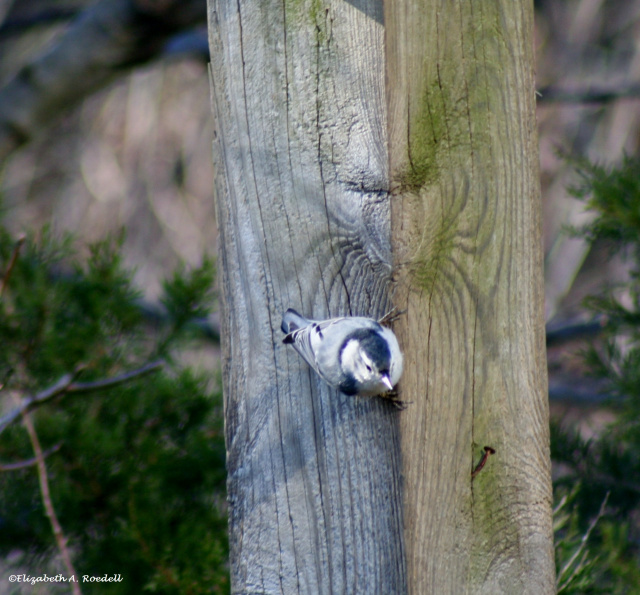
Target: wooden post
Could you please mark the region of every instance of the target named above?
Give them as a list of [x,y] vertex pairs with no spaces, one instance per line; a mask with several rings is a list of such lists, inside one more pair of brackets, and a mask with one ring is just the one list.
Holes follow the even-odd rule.
[[391,266],[382,2],[264,1],[233,2],[214,0],[209,2],[213,108],[216,134],[214,152],[222,282],[223,375],[225,392],[232,589],[244,593],[401,593],[406,591],[403,543],[401,472],[397,409],[382,400],[347,397],[327,388],[292,349],[282,344],[281,315],[288,306],[316,318],[348,314],[381,316],[389,306]]
[[[303,0],[230,2],[209,0],[216,191],[220,246],[223,355],[228,459],[232,582],[234,592],[303,593],[547,593],[553,591],[550,472],[542,307],[541,240],[532,65],[532,3],[519,0],[387,1],[373,0]],[[397,326],[406,360],[400,396],[414,403],[402,414],[383,400],[350,398],[327,388],[292,350],[281,344],[280,318],[287,306],[317,318],[346,314],[381,316],[393,302],[407,311]]]
[[411,593],[555,593],[546,368],[544,337],[541,226],[535,105],[533,41],[533,3],[529,0],[461,0],[454,2],[427,0],[391,0],[385,3],[392,200],[392,243],[397,273],[396,305],[408,311],[396,327],[407,356],[400,397],[415,403],[401,421],[408,584]]

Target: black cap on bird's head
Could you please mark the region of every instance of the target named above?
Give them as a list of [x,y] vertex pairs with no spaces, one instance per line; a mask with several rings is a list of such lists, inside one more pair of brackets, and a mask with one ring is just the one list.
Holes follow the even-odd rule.
[[307,363],[331,386],[348,395],[374,396],[389,393],[397,383],[402,373],[403,359],[397,339],[392,330],[381,325],[379,321],[363,317],[346,316],[320,321],[306,318],[291,308],[284,313],[281,327],[285,335],[283,342],[291,344]]
[[354,340],[358,341],[361,349],[380,372],[388,370],[391,359],[391,355],[388,344],[380,334],[374,330],[370,329],[359,329],[349,335],[345,344],[350,340]]
[[391,354],[388,343],[376,330],[369,328],[367,329],[359,329],[347,335],[340,351],[340,362],[342,371],[345,376],[344,385],[341,389],[349,395],[349,391],[365,393],[375,391],[379,392],[381,385],[390,390],[392,386],[390,378]]

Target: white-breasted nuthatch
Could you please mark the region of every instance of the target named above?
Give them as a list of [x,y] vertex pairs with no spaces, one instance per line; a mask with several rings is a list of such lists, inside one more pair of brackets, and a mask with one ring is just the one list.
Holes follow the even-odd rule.
[[397,340],[393,332],[375,320],[363,317],[342,317],[320,321],[310,320],[305,318],[292,309],[288,309],[283,317],[281,328],[285,334],[284,343],[291,344],[310,366],[331,386],[348,395],[361,395],[366,396],[381,395],[392,390],[400,378],[403,367],[403,357]]

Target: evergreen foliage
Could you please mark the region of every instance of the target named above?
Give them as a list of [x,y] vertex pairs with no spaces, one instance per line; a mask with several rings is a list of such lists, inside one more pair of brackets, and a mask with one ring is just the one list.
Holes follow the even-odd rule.
[[[590,224],[574,233],[583,234],[590,242],[607,240],[613,253],[621,252],[629,259],[630,273],[628,281],[588,300],[588,307],[605,321],[602,335],[585,353],[586,363],[594,377],[606,379],[610,398],[608,404],[616,413],[616,419],[598,439],[585,440],[574,430],[552,423],[552,458],[568,471],[556,481],[556,494],[567,498],[572,509],[557,533],[557,552],[559,569],[572,556],[587,533],[591,555],[586,557],[575,585],[563,592],[572,593],[623,593],[640,592],[640,276],[640,159],[625,157],[619,168],[607,169],[584,160],[574,161],[581,180],[572,190],[573,195],[582,200],[597,215]],[[598,511],[606,499],[606,509]],[[602,517],[593,528],[593,520]]]
[[[74,253],[71,237],[57,238],[48,228],[27,238],[18,254],[15,240],[0,226],[0,402],[2,419],[29,395],[39,395],[66,377],[69,385],[56,396],[30,408],[42,449],[47,453],[46,464],[52,502],[69,545],[78,575],[123,575],[120,583],[80,583],[84,593],[207,593],[228,591],[228,552],[225,501],[225,461],[220,394],[217,377],[179,366],[175,355],[185,344],[192,318],[207,316],[213,304],[212,286],[215,273],[212,261],[206,257],[200,267],[175,273],[165,285],[164,303],[169,323],[152,328],[141,313],[129,271],[123,270],[119,240],[108,240],[90,247],[88,259],[83,263]],[[51,525],[44,512],[36,470],[34,466],[0,471],[0,556],[21,550],[23,569],[34,575],[41,559],[56,553]],[[19,416],[0,433],[0,465],[29,461],[35,455]],[[111,385],[93,390],[88,382],[115,379]],[[162,356],[162,365],[143,367]]]

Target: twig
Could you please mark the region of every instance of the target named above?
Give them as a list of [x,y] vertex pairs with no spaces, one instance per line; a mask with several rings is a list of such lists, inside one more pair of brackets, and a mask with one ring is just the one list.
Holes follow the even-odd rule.
[[[13,471],[22,469],[30,467],[36,465],[39,460],[35,457],[28,459],[14,463],[0,464],[0,472]],[[43,457],[46,458],[52,454],[56,452],[61,448],[62,444],[59,443],[43,452]]]
[[156,370],[164,365],[164,360],[157,360],[137,369],[114,377],[96,381],[86,382],[75,382],[68,385],[64,392],[69,393],[77,393],[93,391],[112,387],[125,382],[129,380]]
[[168,0],[160,2],[129,0],[100,0],[90,3],[44,51],[24,65],[0,87],[0,160],[5,160],[10,153],[30,140],[64,111],[78,104],[89,95],[110,83],[125,70],[154,59],[163,51],[164,44],[175,34],[186,29],[206,23],[206,3],[201,0]]
[[538,91],[538,103],[549,103],[553,102],[568,103],[582,103],[580,104],[593,103],[597,104],[608,103],[623,98],[636,98],[640,96],[640,84],[636,83],[627,86],[616,88],[596,88],[577,90],[572,91],[555,87],[547,87],[543,88]]
[[24,235],[19,237],[14,247],[14,249],[8,264],[4,275],[0,283],[0,296],[2,296],[4,290],[7,285],[16,262],[20,251],[26,239]]
[[472,479],[482,470],[486,463],[490,455],[495,454],[496,450],[489,446],[484,446],[484,452],[483,456],[481,460],[476,467],[472,472],[471,477]]
[[20,34],[25,30],[30,29],[36,26],[47,25],[63,21],[67,21],[76,15],[78,11],[77,9],[52,9],[47,9],[30,17],[7,19],[0,28],[0,39],[5,39]]
[[605,329],[606,322],[605,318],[600,316],[588,322],[573,323],[568,323],[561,325],[547,325],[546,332],[546,340],[547,348],[580,339],[595,337]]
[[34,396],[23,399],[18,407],[12,410],[0,419],[0,433],[23,413],[27,411],[31,407],[43,403],[59,394],[63,393],[73,380],[73,374],[66,374],[53,385],[42,391]]
[[584,550],[591,533],[600,519],[603,515],[610,495],[608,491],[601,505],[598,513],[589,526],[585,533],[582,537],[580,545],[576,551],[558,574],[557,583],[557,589],[558,591],[569,583],[579,570],[579,566],[577,566],[565,581],[563,585],[561,585],[562,577],[571,567]]
[[592,406],[600,406],[609,404],[623,400],[624,397],[611,394],[611,383],[605,379],[596,379],[583,376],[573,375],[563,375],[552,370],[549,374],[549,381],[548,394],[551,401],[557,403],[565,403],[570,405],[587,407]]
[[[23,422],[28,433],[34,451],[42,499],[46,514],[50,521],[56,542],[66,569],[69,576],[77,576],[76,572],[72,563],[70,554],[67,545],[67,541],[57,517],[51,498],[44,455],[32,420],[29,412],[22,411]],[[81,590],[77,582],[71,582],[72,591],[74,595],[81,595]]]
[[565,505],[569,497],[565,494],[558,503],[553,509],[552,511],[552,515],[554,518]]
[[18,407],[14,409],[0,419],[0,433],[6,429],[18,416],[40,405],[58,395],[65,393],[80,393],[109,388],[145,374],[152,372],[164,365],[164,360],[157,360],[137,369],[111,378],[89,382],[72,382],[79,370],[72,374],[68,373],[61,377],[56,383],[33,396],[23,399]]
[[[204,335],[204,337],[216,343],[220,343],[220,330],[219,317],[218,313],[214,313],[212,316],[204,318],[193,318],[188,322],[188,326],[192,327]],[[140,299],[134,302],[146,319],[155,324],[169,324],[171,320],[165,308],[159,304]]]

